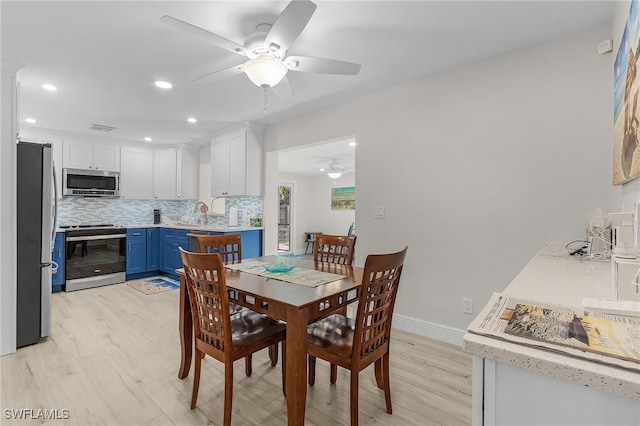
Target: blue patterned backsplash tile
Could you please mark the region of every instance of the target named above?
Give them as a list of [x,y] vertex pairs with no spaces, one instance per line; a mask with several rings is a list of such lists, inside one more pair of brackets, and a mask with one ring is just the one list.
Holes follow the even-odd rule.
[[[199,215],[194,211],[197,200],[168,201],[164,200],[131,200],[83,197],[66,197],[59,200],[58,207],[58,225],[104,224],[113,224],[127,226],[153,224],[153,209],[161,209],[161,217],[178,216],[183,220],[196,223]],[[210,218],[210,222],[220,227],[228,227],[228,215],[230,207],[235,207],[246,212],[251,217],[262,217],[262,197],[235,197],[227,199],[225,216],[217,216]]]

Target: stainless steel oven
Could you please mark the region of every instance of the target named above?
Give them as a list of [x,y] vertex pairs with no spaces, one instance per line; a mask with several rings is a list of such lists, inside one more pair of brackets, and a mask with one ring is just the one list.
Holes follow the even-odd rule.
[[126,278],[126,228],[110,225],[84,225],[86,226],[70,227],[66,230],[66,259],[65,263],[66,279],[65,292],[124,282]]

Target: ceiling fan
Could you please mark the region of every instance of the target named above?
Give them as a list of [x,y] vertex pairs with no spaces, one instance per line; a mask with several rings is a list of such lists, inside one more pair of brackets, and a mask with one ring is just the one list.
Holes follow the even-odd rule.
[[346,171],[344,167],[338,160],[334,159],[329,165],[328,169],[327,174],[330,178],[335,179],[339,178],[342,174],[346,172]]
[[308,0],[292,0],[285,8],[272,24],[264,23],[257,26],[256,31],[247,38],[242,45],[201,28],[167,15],[163,16],[160,21],[176,29],[191,34],[229,51],[247,58],[243,63],[232,67],[212,72],[196,78],[193,82],[208,82],[217,80],[244,72],[253,83],[265,89],[271,88],[279,98],[286,99],[292,96],[292,91],[286,75],[289,70],[303,72],[344,75],[357,75],[361,68],[360,64],[331,59],[305,56],[287,56],[287,51],[301,33],[313,15],[317,5]]

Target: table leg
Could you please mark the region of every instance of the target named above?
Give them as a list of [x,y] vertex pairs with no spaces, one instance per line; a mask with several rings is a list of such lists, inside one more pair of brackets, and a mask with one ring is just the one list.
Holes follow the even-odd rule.
[[287,404],[288,426],[304,426],[307,385],[306,381],[307,375],[307,365],[306,358],[307,330],[308,316],[305,311],[292,308],[290,308],[287,313],[286,357],[286,384]]
[[179,329],[181,348],[181,359],[180,368],[177,376],[182,379],[188,376],[192,359],[193,331],[192,314],[187,291],[187,284],[183,275],[180,276],[179,302]]

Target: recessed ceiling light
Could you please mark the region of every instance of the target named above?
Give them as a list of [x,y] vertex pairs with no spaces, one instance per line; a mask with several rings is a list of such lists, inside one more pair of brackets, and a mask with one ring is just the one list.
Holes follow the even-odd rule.
[[157,81],[154,83],[157,87],[165,89],[170,89],[172,88],[172,84],[168,82],[164,81]]
[[25,122],[32,124],[34,124],[38,122],[33,118],[27,118],[26,117]]
[[324,172],[325,170],[326,169],[322,168],[321,167],[320,172]]
[[43,89],[44,89],[48,91],[57,91],[57,87],[52,84],[47,84],[49,83],[42,85]]
[[349,146],[353,146],[352,147],[357,145],[356,142],[351,142],[350,141]]
[[151,142],[152,140],[152,138],[150,137],[146,137],[143,139],[147,142]]
[[193,117],[189,117],[187,120],[188,122],[193,124],[197,122],[197,119]]

